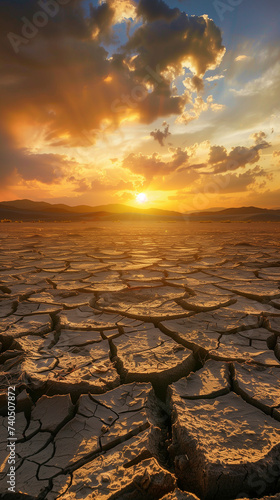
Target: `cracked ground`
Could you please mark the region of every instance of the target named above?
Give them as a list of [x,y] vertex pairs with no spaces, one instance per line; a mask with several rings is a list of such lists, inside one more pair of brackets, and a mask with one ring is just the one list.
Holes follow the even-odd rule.
[[[276,224],[230,224],[134,223],[39,224],[1,224],[0,333],[0,498],[82,500],[187,500],[280,499],[280,226]],[[16,385],[16,495],[7,493],[8,454],[7,449],[7,387]]]

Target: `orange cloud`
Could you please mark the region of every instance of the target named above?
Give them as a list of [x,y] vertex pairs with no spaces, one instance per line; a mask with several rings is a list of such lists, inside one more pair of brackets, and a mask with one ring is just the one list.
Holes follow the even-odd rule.
[[[163,74],[167,68],[172,67],[178,72],[183,67],[192,67],[199,77],[208,69],[216,67],[222,59],[225,50],[222,44],[221,32],[208,17],[189,17],[177,9],[171,10],[172,16],[166,15],[161,18],[161,10],[170,11],[164,2],[158,2],[156,19],[149,9],[147,2],[139,2],[138,15],[143,15],[143,23],[132,35],[126,45],[119,50],[112,31],[113,23],[129,16],[136,16],[136,4],[130,0],[109,0],[96,7],[91,7],[89,15],[83,10],[81,1],[77,0],[61,7],[54,19],[50,17],[44,29],[36,28],[36,36],[32,36],[19,46],[19,53],[15,54],[9,40],[5,36],[0,54],[2,62],[6,63],[6,84],[1,86],[2,98],[0,110],[3,123],[14,122],[20,111],[22,121],[30,122],[47,130],[46,140],[53,144],[82,144],[84,130],[96,133],[105,126],[111,130],[130,117],[143,123],[151,123],[157,118],[180,114],[189,98],[185,95],[172,95],[171,82]],[[22,37],[23,25],[22,18],[27,19],[30,31],[38,10],[38,5],[34,0],[9,2],[4,0],[5,8],[0,22],[5,31]],[[100,43],[101,37],[111,37],[116,44],[117,51],[110,56]],[[131,52],[135,56],[131,63]]]

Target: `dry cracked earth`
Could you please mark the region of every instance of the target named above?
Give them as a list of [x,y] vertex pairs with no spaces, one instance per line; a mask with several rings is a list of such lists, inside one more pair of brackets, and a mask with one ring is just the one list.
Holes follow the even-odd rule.
[[[0,498],[63,500],[89,499],[104,500],[222,500],[240,498],[280,499],[280,226],[276,224],[228,224],[140,223],[107,224],[1,224],[0,339],[0,408],[1,441]],[[16,385],[16,495],[7,492],[7,387]]]

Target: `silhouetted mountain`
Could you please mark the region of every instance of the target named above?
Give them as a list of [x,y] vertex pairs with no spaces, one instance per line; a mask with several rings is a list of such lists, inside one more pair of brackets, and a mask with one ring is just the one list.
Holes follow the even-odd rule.
[[197,221],[223,221],[227,220],[234,221],[280,221],[280,210],[275,210],[250,206],[248,207],[230,208],[218,211],[213,212],[209,211],[201,212],[197,212],[186,215],[190,220]]
[[118,204],[99,205],[94,207],[85,205],[74,206],[74,207],[63,204],[52,204],[44,202],[37,202],[26,199],[4,202],[0,202],[0,220],[4,219],[25,221],[38,220],[46,221],[61,220],[69,221],[90,220],[98,220],[102,219],[109,220],[145,220],[149,219],[164,220],[168,219],[203,222],[212,222],[210,221],[222,222],[227,220],[232,221],[280,221],[280,210],[274,210],[249,206],[251,207],[230,208],[217,211],[216,208],[212,210],[201,212],[192,212],[185,214],[178,212],[153,208],[147,209],[131,207],[126,205]]
[[141,209],[119,204],[102,205],[94,207],[83,205],[72,207],[62,204],[52,204],[44,202],[36,202],[24,199],[25,200],[17,200],[6,202],[0,202],[0,219],[23,220],[85,220],[90,220],[102,217],[117,218],[131,218],[131,216],[146,217],[183,218],[182,213],[154,208],[148,209]]
[[202,212],[194,212],[190,215],[199,216],[203,216],[220,215],[218,216],[227,215],[247,215],[254,214],[265,213],[273,211],[273,210],[266,209],[250,206],[251,207],[230,208],[224,209],[217,211],[216,210],[211,212],[211,210]]

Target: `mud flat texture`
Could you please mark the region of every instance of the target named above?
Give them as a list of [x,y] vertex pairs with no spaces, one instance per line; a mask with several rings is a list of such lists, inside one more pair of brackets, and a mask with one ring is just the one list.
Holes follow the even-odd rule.
[[[171,223],[154,222],[3,224],[0,228],[0,383],[0,499],[75,500],[225,500],[244,499],[280,500],[280,225],[263,223],[202,224],[182,222]],[[10,470],[8,440],[11,435],[11,424],[8,420],[8,388],[16,386],[15,449],[16,484],[14,493],[8,490],[7,474]]]

